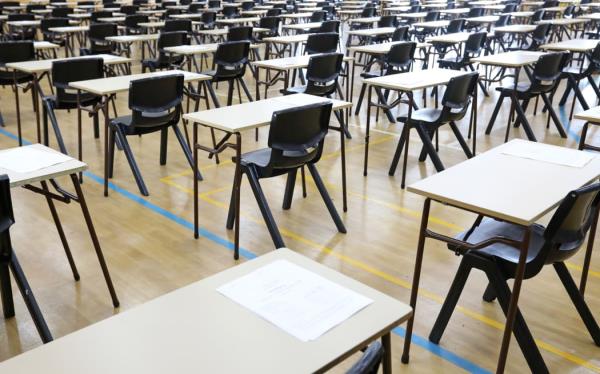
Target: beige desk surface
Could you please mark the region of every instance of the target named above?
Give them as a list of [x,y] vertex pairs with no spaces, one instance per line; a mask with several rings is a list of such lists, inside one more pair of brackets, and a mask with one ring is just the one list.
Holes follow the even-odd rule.
[[513,33],[529,33],[534,31],[536,27],[535,25],[510,25],[506,26],[498,27],[494,28],[494,32]]
[[[304,68],[308,66],[310,58],[317,55],[313,54],[314,55],[305,55],[288,57],[278,58],[266,60],[252,61],[251,64],[258,67],[270,69],[283,71],[295,69]],[[353,61],[353,58],[348,56],[344,56],[343,61],[346,62]]]
[[[526,143],[533,149],[543,149],[551,151],[558,146],[516,139],[495,148],[408,186],[408,191],[456,206],[521,225],[531,225],[557,206],[567,193],[588,183],[600,175],[600,157],[595,154],[593,160],[581,168],[571,167],[502,154],[503,150],[517,142]],[[576,149],[571,152],[581,152]],[[543,185],[543,191],[539,190]]]
[[559,19],[543,20],[536,23],[539,24],[550,24],[556,26],[561,26],[565,25],[566,26],[570,25],[586,23],[590,21],[589,19],[579,18],[575,18],[573,19]]
[[36,27],[40,26],[41,22],[40,20],[24,20],[22,21],[9,21],[5,23],[9,26],[16,27]]
[[112,42],[121,43],[129,43],[138,42],[151,41],[158,40],[159,34],[140,34],[138,35],[123,35],[106,37],[105,39]]
[[153,22],[142,22],[138,23],[138,26],[148,28],[157,28],[164,27],[165,23],[164,21],[155,21]]
[[28,73],[40,73],[52,70],[52,62],[57,61],[78,59],[93,58],[102,58],[106,65],[122,64],[131,62],[131,58],[105,54],[99,54],[101,55],[87,56],[81,56],[64,58],[41,60],[25,61],[21,62],[7,63],[5,67]]
[[532,11],[515,11],[517,12],[502,13],[505,15],[509,15],[512,17],[530,17],[535,13]]
[[532,51],[511,51],[493,55],[483,56],[473,58],[472,61],[485,65],[507,67],[513,67],[511,68],[527,66],[537,62],[540,56],[544,54],[544,52]]
[[311,17],[312,13],[308,12],[299,12],[301,13],[283,14],[279,17],[284,18],[290,18],[294,19],[303,18],[307,18]]
[[440,13],[447,14],[465,14],[469,13],[470,9],[468,8],[455,8],[453,9],[444,9],[440,10]]
[[69,84],[70,87],[99,95],[107,95],[120,92],[128,91],[131,82],[137,79],[160,76],[182,74],[185,82],[205,81],[211,79],[211,76],[179,70],[169,70],[167,71],[160,71],[149,73],[136,74],[103,78],[83,81],[73,82]]
[[[0,364],[0,373],[22,374],[41,373],[81,374],[136,373],[154,374],[177,373],[243,373],[280,374],[308,373],[327,368],[408,319],[412,312],[409,306],[354,280],[288,249],[282,248],[194,283],[32,350]],[[374,302],[314,341],[302,342],[248,310],[217,292],[217,288],[276,260],[286,260],[372,299]]]
[[[216,36],[224,36],[228,34],[228,29],[226,28],[220,28],[222,29],[214,28],[216,29],[202,30],[198,30],[197,32],[198,34]],[[253,27],[252,30],[253,33],[260,33],[270,31],[267,28]]]
[[467,41],[471,33],[467,32],[461,32],[457,33],[444,34],[426,38],[426,41],[432,43],[461,43]]
[[490,16],[486,16],[474,17],[466,18],[466,21],[474,23],[493,23],[499,20],[499,16],[492,15]]
[[[360,9],[341,9],[336,11],[336,13],[339,15],[357,15],[362,13],[362,10]],[[302,10],[306,10],[306,7],[305,9]]]
[[599,123],[600,123],[600,106],[596,106],[596,107],[590,109],[576,114],[574,116],[575,119],[583,120],[588,122]]
[[558,42],[543,45],[539,48],[547,50],[567,51],[576,52],[584,52],[593,50],[598,44],[599,40],[589,39],[572,39],[570,40],[565,40]]
[[401,18],[416,19],[425,18],[427,14],[427,12],[417,12],[415,13],[408,13],[400,14],[397,16]]
[[296,35],[292,35],[272,37],[267,37],[263,39],[263,41],[280,44],[293,44],[297,43],[306,42],[310,34],[298,34]]
[[202,18],[203,14],[201,13],[186,13],[184,14],[173,14],[169,15],[170,18],[177,19],[198,19]]
[[[384,54],[388,53],[393,45],[398,44],[403,42],[400,41],[393,42],[389,42],[373,44],[356,46],[349,47],[348,50],[351,52],[356,52],[375,55],[378,54]],[[426,48],[432,45],[429,43],[417,43],[417,48]]]
[[125,22],[125,17],[100,17],[102,18],[98,18],[99,23],[100,22],[109,23],[120,23]]
[[446,84],[451,78],[465,74],[467,72],[448,69],[433,68],[433,69],[422,70],[372,78],[364,80],[364,83],[373,86],[408,92],[420,89]]
[[390,7],[384,8],[384,11],[392,13],[395,12],[400,12],[400,13],[408,11],[411,9],[409,6],[400,6],[398,7]]
[[365,17],[350,19],[349,22],[352,23],[373,23],[377,22],[382,18],[378,16],[374,16],[376,17]]
[[376,36],[380,35],[391,34],[395,31],[395,27],[384,27],[380,28],[365,29],[359,30],[352,30],[348,32],[349,35],[362,36]]
[[47,41],[34,41],[34,48],[35,50],[39,50],[56,49],[61,47],[57,44],[52,43]]
[[244,18],[221,19],[216,21],[216,22],[222,24],[234,25],[235,24],[250,23],[259,22],[260,18],[258,17],[246,17]]
[[293,94],[295,95],[282,96],[225,107],[185,114],[183,117],[193,123],[197,123],[228,132],[234,133],[269,125],[272,117],[273,112],[294,107],[324,102],[332,102],[334,111],[351,107],[352,103],[339,100],[326,98],[303,94]]
[[286,29],[299,30],[303,30],[307,29],[318,28],[321,26],[322,22],[310,22],[306,23],[299,23],[287,25],[283,25],[282,28]]
[[[30,172],[26,173],[19,173],[8,169],[0,168],[0,175],[7,174],[10,181],[10,187],[17,187],[58,177],[78,173],[86,170],[88,165],[76,159],[71,158],[69,161]],[[31,144],[23,147],[29,147],[50,153],[61,153],[57,151],[40,144]],[[9,149],[0,150],[0,160],[2,157],[2,153],[11,150]]]
[[250,10],[246,11],[242,11],[239,13],[243,16],[260,16],[264,15],[269,11],[265,10]]
[[451,21],[445,20],[438,20],[438,21],[418,22],[411,24],[415,27],[428,28],[444,28],[448,26],[450,22]]
[[579,18],[582,18],[592,20],[600,20],[600,13],[591,13],[589,14],[585,14],[580,16]]
[[65,27],[61,27],[49,28],[49,31],[60,33],[74,33],[88,31],[90,27],[86,26],[67,26]]
[[481,7],[486,10],[497,11],[502,11],[505,7],[505,5],[500,4],[496,5],[488,5]]
[[68,18],[79,19],[84,19],[91,18],[91,13],[74,13],[72,14],[68,14],[67,16]]

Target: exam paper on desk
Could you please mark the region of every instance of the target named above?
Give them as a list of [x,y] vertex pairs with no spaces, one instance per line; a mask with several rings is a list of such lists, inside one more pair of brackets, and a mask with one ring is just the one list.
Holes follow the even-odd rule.
[[503,154],[517,157],[530,159],[543,162],[561,165],[571,167],[581,168],[588,164],[595,156],[587,152],[559,147],[546,148],[548,147],[540,147],[527,143],[516,143],[511,146],[502,152]]
[[71,160],[72,158],[66,155],[56,152],[52,152],[36,149],[30,146],[24,146],[0,152],[0,167],[6,169],[23,174],[39,170]]
[[371,299],[339,285],[321,276],[285,260],[277,260],[218,288],[217,291],[235,302],[257,314],[261,317],[304,342],[314,340],[367,306],[373,302]]

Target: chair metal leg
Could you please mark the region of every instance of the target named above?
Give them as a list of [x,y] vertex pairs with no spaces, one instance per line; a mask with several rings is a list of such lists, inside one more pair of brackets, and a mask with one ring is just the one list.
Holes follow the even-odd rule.
[[418,134],[422,141],[425,148],[435,167],[438,172],[444,170],[444,167],[436,151],[434,146],[431,141],[427,132],[422,126],[418,125],[414,127],[416,128]]
[[295,170],[288,172],[287,178],[284,196],[282,207],[283,210],[289,210],[291,207],[294,191],[297,173],[297,169],[293,169]]
[[[68,154],[60,129],[57,119],[55,115],[53,106],[49,100],[43,100],[44,112],[44,120],[46,124],[47,118],[49,118],[53,128],[59,148],[62,153]],[[46,132],[47,126],[44,126]],[[48,142],[47,136],[45,138]]]
[[501,106],[505,98],[506,97],[502,94],[501,94],[497,102],[487,127],[484,134],[488,135],[490,134],[494,125]]
[[347,231],[336,209],[318,172],[314,164],[311,163],[306,165],[312,176],[317,188],[318,189],[337,228],[340,233],[346,233]]
[[568,270],[566,266],[563,262],[553,264],[554,268],[573,303],[596,345],[600,347],[600,329],[595,319]]
[[0,263],[0,293],[2,301],[2,306],[5,319],[6,318],[12,318],[15,314],[13,296],[9,269],[10,259],[3,259]]
[[276,248],[280,248],[285,247],[285,245],[269,207],[266,198],[260,185],[258,177],[252,167],[249,167],[244,170],[246,174],[258,205],[266,225]]
[[552,107],[552,105],[545,93],[541,93],[542,100],[543,100],[547,107],[550,115],[559,133],[562,138],[567,138],[567,135],[560,120]]
[[356,105],[355,111],[355,115],[358,115],[361,107],[362,103],[366,90],[366,84],[363,83],[361,87],[361,88],[357,104]]
[[137,185],[139,189],[141,194],[145,196],[149,196],[149,193],[141,175],[141,173],[136,162],[129,144],[126,137],[120,129],[116,126],[115,133],[116,137],[120,142],[123,147],[124,152],[133,174]]
[[496,298],[496,292],[493,285],[490,283],[488,283],[488,285],[486,288],[482,297],[483,300],[487,302],[493,302]]
[[244,91],[246,95],[249,100],[250,101],[254,101],[252,95],[251,95],[249,90],[243,79],[244,78],[238,78],[238,82],[241,84],[242,88]]
[[108,152],[108,178],[113,178],[114,171],[114,167],[115,145],[116,141],[115,136],[115,130],[111,128],[109,130],[109,138],[108,143],[109,147]]
[[517,121],[521,120],[520,121],[523,127],[523,129],[526,133],[529,140],[532,141],[537,141],[537,140],[526,117],[526,115],[521,106],[517,101],[514,105],[516,110],[517,116]]
[[165,128],[160,131],[160,150],[159,154],[160,162],[159,160],[160,165],[166,165],[167,157],[168,134],[168,128]]
[[466,156],[471,159],[473,156],[472,152],[461,133],[454,122],[450,122],[449,125],[457,139]]
[[100,137],[99,117],[99,116],[98,112],[96,112],[92,114],[93,124],[94,138],[97,139]]
[[231,106],[232,105],[232,101],[234,88],[234,81],[229,79],[228,84],[227,102],[227,106]]
[[436,320],[429,336],[429,340],[438,345],[451,317],[462,292],[469,275],[472,267],[468,263],[468,261],[463,258],[460,264],[441,309]]
[[393,176],[395,173],[404,145],[404,143],[408,141],[408,135],[410,130],[408,125],[404,124],[400,138],[396,148],[388,174],[389,176]]

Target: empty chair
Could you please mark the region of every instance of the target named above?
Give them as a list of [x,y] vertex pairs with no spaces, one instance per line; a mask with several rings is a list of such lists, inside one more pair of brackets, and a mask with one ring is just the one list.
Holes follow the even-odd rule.
[[282,10],[279,8],[271,8],[273,9],[269,9],[266,14],[267,17],[277,17],[281,15],[282,14]]
[[374,17],[376,13],[376,11],[375,7],[369,6],[365,6],[362,10],[360,16],[362,18],[367,18]]
[[145,33],[145,29],[139,26],[139,23],[145,23],[149,22],[149,18],[147,15],[136,14],[132,15],[126,15],[124,23],[126,34],[140,34]]
[[[262,189],[259,180],[284,175],[288,175],[284,200],[284,209],[290,208],[298,168],[306,166],[310,172],[316,185],[339,232],[346,233],[346,229],[337,211],[317,170],[316,165],[322,155],[325,139],[328,131],[332,107],[332,103],[321,103],[312,105],[301,106],[275,112],[272,117],[268,137],[268,148],[261,149],[247,153],[241,155],[240,163],[242,175],[246,175],[256,199],[274,244],[276,248],[286,247],[273,217]],[[234,206],[241,202],[235,200],[235,195],[232,191],[232,197],[227,222],[227,228],[232,229],[235,221]],[[234,189],[241,184],[242,180],[234,180]],[[234,257],[238,258],[238,253],[234,253]]]
[[139,8],[137,7],[139,6],[131,5],[123,5],[122,7],[121,5],[119,12],[125,14],[126,16],[129,15],[135,15]]
[[156,58],[146,59],[142,61],[142,72],[145,72],[147,68],[151,71],[167,69],[170,69],[174,67],[180,67],[184,61],[184,57],[180,55],[176,55],[166,52],[164,48],[191,44],[190,43],[190,39],[186,32],[180,31],[175,32],[161,32],[158,39],[157,44],[158,55]]
[[183,11],[181,9],[175,8],[168,8],[170,9],[166,9],[165,14],[164,12],[163,16],[165,20],[170,19],[171,16],[174,15],[178,15],[183,14]]
[[94,11],[96,12],[92,12],[90,16],[90,23],[95,23],[99,22],[99,19],[102,18],[108,18],[112,17],[112,12],[110,11]]
[[53,8],[51,13],[51,17],[56,18],[67,18],[70,13],[71,15],[74,11],[74,9],[69,7],[56,7],[58,8]]
[[400,26],[395,29],[393,34],[392,35],[392,41],[408,41],[410,37],[409,30],[409,26],[405,25],[404,26]]
[[200,20],[201,22],[200,28],[205,30],[209,29],[213,29],[215,26],[216,16],[216,12],[210,11],[206,11],[205,13],[204,11]]
[[[410,71],[414,62],[414,57],[416,49],[416,42],[411,42],[403,41],[392,46],[387,54],[379,61],[373,61],[372,66],[377,62],[382,65],[382,71],[366,71],[360,74],[363,80],[380,76],[402,73]],[[358,115],[363,101],[367,86],[364,82],[363,82],[355,110],[355,114]],[[376,93],[380,98],[382,102],[385,101],[384,96],[378,88],[376,88]],[[390,112],[386,108],[385,112],[391,122],[395,122]],[[390,104],[390,108],[396,105],[396,103]],[[397,99],[400,100],[401,96]]]
[[322,11],[314,11],[311,16],[309,22],[313,23],[314,22],[321,22],[325,21],[326,12]]
[[530,18],[530,24],[535,24],[540,21],[544,19],[545,11],[544,9],[539,9],[534,12],[534,13]]
[[231,27],[228,29],[227,40],[230,41],[252,41],[252,34],[253,26],[239,26],[237,27]]
[[235,18],[239,17],[239,12],[240,14],[239,8],[235,6],[229,6],[225,5],[222,10],[222,14],[224,18]]
[[336,52],[338,47],[339,38],[339,34],[335,33],[324,33],[322,34],[312,34],[308,36],[304,51],[305,54],[330,53]]
[[[412,31],[412,35],[419,41],[423,42],[426,37],[434,34],[436,29],[427,28],[415,27]],[[428,11],[425,17],[425,22],[431,22],[439,20],[440,12],[436,11]]]
[[467,18],[480,17],[484,15],[485,11],[483,8],[476,7],[470,9],[466,17]]
[[379,372],[379,368],[382,362],[384,354],[384,350],[382,345],[380,341],[375,341],[365,350],[361,357],[345,374],[376,374]]
[[189,13],[199,13],[203,12],[204,8],[204,4],[202,3],[192,3],[194,4],[190,4],[188,9]]
[[447,26],[446,31],[448,34],[452,33],[456,33],[464,31],[466,20],[461,18],[456,18],[458,19],[454,19],[450,20],[448,27]]
[[397,27],[399,23],[397,17],[394,15],[388,15],[380,17],[380,19],[377,23],[377,27],[379,28],[390,27]]
[[[442,99],[442,108],[425,108],[412,111],[410,120],[407,114],[399,116],[397,121],[405,123],[389,171],[390,176],[394,175],[402,152],[404,151],[404,165],[407,165],[408,149],[410,130],[414,128],[417,132],[423,144],[423,149],[418,161],[425,161],[426,155],[430,157],[437,171],[444,170],[443,165],[431,140],[438,129],[445,124],[449,125],[465,154],[470,159],[473,155],[455,122],[464,118],[474,98],[478,76],[478,72],[472,72],[450,79]],[[406,167],[403,168],[401,187],[405,187]]]
[[184,32],[191,36],[192,32],[192,21],[183,19],[169,19],[165,21],[164,26],[162,30],[164,32],[177,32],[179,31]]
[[343,54],[339,53],[325,53],[311,56],[307,67],[306,76],[307,85],[303,86],[289,87],[280,91],[284,94],[304,93],[319,96],[331,97],[336,91],[342,96],[338,81],[339,76],[342,70]]
[[[503,52],[506,48],[506,44],[510,42],[506,34],[506,33],[495,31],[488,34],[487,39],[487,49],[491,54],[497,49]],[[499,16],[499,18],[494,24],[494,28],[502,27],[506,26],[510,23],[511,15],[509,14],[503,14]]]
[[[128,105],[132,114],[110,120],[109,145],[109,178],[113,178],[113,167],[116,140],[121,144],[141,194],[145,196],[149,195],[147,188],[138,167],[127,139],[128,136],[142,136],[150,133],[161,132],[160,159],[160,164],[165,166],[167,157],[168,131],[172,128],[190,166],[194,170],[192,155],[188,143],[179,128],[179,124],[183,109],[181,104],[183,99],[184,78],[181,73],[133,80],[130,84]],[[148,92],[159,92],[161,95],[148,95]]]
[[40,4],[27,4],[25,9],[25,13],[32,13],[32,11],[37,10],[41,10],[46,9],[46,5]]
[[516,48],[510,48],[508,49],[529,50],[537,50],[539,47],[547,42],[549,38],[551,30],[551,25],[546,23],[542,24],[538,24],[535,29],[531,34],[529,38],[524,39],[520,45]]
[[208,8],[213,9],[220,8],[221,6],[221,1],[219,0],[209,0],[207,4]]
[[[600,346],[600,329],[584,298],[569,272],[565,261],[579,252],[591,227],[595,227],[594,221],[598,216],[600,183],[595,183],[570,192],[564,198],[550,220],[547,226],[536,224],[526,227],[479,216],[472,228],[457,235],[459,239],[479,247],[473,250],[449,245],[449,249],[462,258],[456,274],[446,298],[428,339],[433,343],[438,344],[451,317],[471,270],[477,269],[485,273],[489,283],[483,297],[484,301],[491,302],[497,298],[502,310],[506,314],[509,308],[511,293],[507,281],[516,277],[520,249],[503,242],[494,241],[486,246],[486,241],[498,237],[518,242],[529,232],[529,246],[524,271],[524,279],[531,279],[536,277],[546,265],[552,265],[596,346]],[[518,343],[532,372],[539,373],[549,372],[521,312],[518,308],[512,332]],[[548,282],[547,278],[542,282]]]
[[[487,32],[478,32],[476,33],[470,34],[464,46],[462,55],[459,56],[447,57],[438,60],[439,68],[447,68],[455,70],[465,70],[476,71],[471,60],[472,58],[480,56],[485,47]],[[482,82],[478,81],[479,85],[486,96],[489,96]]]
[[281,22],[281,17],[272,17],[267,16],[260,18],[260,19],[258,28],[262,28],[270,30],[266,32],[261,32],[259,35],[260,39],[267,37],[272,37],[279,36],[279,29]]
[[255,5],[253,1],[243,1],[241,5],[242,9],[242,10],[247,11],[251,10]]
[[[19,28],[9,26],[8,39],[19,40],[34,40],[36,36],[36,29],[33,27],[17,27]],[[7,22],[18,21],[34,21],[35,19],[34,14],[12,13],[7,15]]]
[[40,30],[42,33],[44,41],[45,40],[59,45],[64,46],[65,40],[64,36],[49,30],[51,28],[60,27],[64,27],[69,26],[69,20],[66,18],[45,18],[40,21]]
[[[548,53],[540,56],[530,77],[531,83],[519,83],[516,87],[512,84],[505,86],[498,87],[496,90],[500,92],[500,96],[492,114],[490,121],[486,130],[486,134],[490,133],[493,127],[501,105],[505,98],[515,95],[518,105],[514,105],[517,115],[515,127],[521,124],[529,139],[535,141],[535,136],[532,131],[526,116],[525,112],[530,101],[533,98],[541,97],[561,137],[566,138],[566,133],[552,106],[547,94],[553,91],[560,78],[562,70],[566,62],[567,57],[566,53],[558,52],[560,53]],[[505,141],[507,141],[511,124],[508,124],[505,137]]]
[[517,9],[517,4],[506,4],[504,7],[503,11],[502,9],[502,13],[511,13],[516,11]]
[[329,20],[322,22],[319,28],[311,30],[311,32],[322,33],[339,33],[340,25],[340,21],[336,20]]
[[20,145],[22,145],[21,116],[20,113],[19,87],[22,87],[24,91],[30,90],[32,94],[32,102],[35,103],[36,99],[33,93],[32,87],[34,77],[30,74],[24,73],[17,70],[14,71],[6,69],[6,63],[25,61],[35,60],[35,53],[33,41],[10,41],[8,42],[0,42],[0,86],[10,86],[15,96],[15,101],[17,120],[18,140]]
[[214,62],[216,66],[215,70],[208,71],[202,73],[212,76],[211,82],[207,85],[214,103],[219,103],[215,93],[212,87],[212,83],[225,82],[229,83],[227,102],[228,107],[232,103],[234,87],[234,83],[237,83],[242,87],[249,101],[254,101],[243,78],[249,61],[250,42],[246,41],[234,41],[219,44],[214,56]]
[[83,55],[111,54],[115,51],[115,45],[109,41],[106,40],[106,37],[118,35],[118,28],[116,24],[106,23],[97,23],[95,24],[90,24],[88,33],[89,47],[80,49],[80,54]]
[[[104,67],[102,58],[81,58],[83,59],[61,60],[52,62],[51,76],[55,91],[55,95],[48,95],[43,98],[43,108],[44,128],[47,128],[48,120],[50,120],[60,151],[66,154],[68,154],[62,135],[58,121],[55,114],[55,110],[68,110],[77,109],[78,105],[77,91],[70,88],[69,83],[79,81],[104,78]],[[99,109],[98,105],[101,101],[101,97],[93,94],[82,92],[79,98],[79,103],[81,107],[90,107],[90,115],[93,117],[94,137],[99,138]],[[77,140],[81,139],[80,135]],[[82,155],[79,154],[80,160]],[[81,129],[80,125],[77,129]]]

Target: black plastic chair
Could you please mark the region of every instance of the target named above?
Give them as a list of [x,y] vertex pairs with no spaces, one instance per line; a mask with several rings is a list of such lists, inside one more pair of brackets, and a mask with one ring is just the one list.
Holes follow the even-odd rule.
[[65,38],[62,34],[57,34],[49,30],[51,28],[60,27],[64,27],[69,26],[69,20],[66,18],[45,18],[40,21],[40,30],[42,34],[44,40],[64,47],[65,42]]
[[196,14],[194,13],[199,13],[203,12],[204,8],[205,5],[202,3],[192,3],[194,4],[190,4],[188,9],[189,13]]
[[93,23],[95,24],[90,24],[88,32],[89,47],[80,49],[80,55],[86,55],[109,54],[115,52],[115,45],[109,41],[106,40],[106,37],[114,36],[118,36],[118,27],[116,24],[106,23]]
[[478,105],[472,101],[476,94],[476,87],[479,74],[474,71],[451,79],[447,86],[442,99],[442,108],[425,108],[412,111],[410,121],[407,114],[399,116],[397,121],[405,123],[389,171],[390,176],[394,175],[402,152],[404,151],[404,164],[401,185],[403,189],[405,184],[409,140],[410,136],[410,130],[414,128],[417,132],[423,144],[423,148],[418,161],[423,162],[429,155],[437,171],[444,170],[443,165],[431,140],[438,129],[444,125],[449,125],[467,158],[473,157],[472,153],[456,124],[456,122],[464,118],[468,111],[470,105]]
[[14,93],[17,118],[17,125],[19,145],[22,145],[22,135],[20,110],[19,87],[24,91],[31,90],[32,100],[33,104],[36,99],[33,88],[33,81],[34,77],[30,74],[25,73],[15,70],[10,70],[6,69],[6,64],[13,62],[28,61],[35,60],[35,53],[33,41],[10,41],[6,42],[0,42],[0,86],[10,86]]
[[[438,60],[439,67],[455,70],[465,70],[476,71],[471,60],[473,58],[480,56],[486,45],[487,32],[479,32],[470,34],[464,46],[462,56],[448,57]],[[485,96],[489,96],[483,82],[477,81]]]
[[517,8],[517,4],[507,4],[504,6],[504,10],[503,8],[502,13],[510,13],[515,12]]
[[377,374],[380,366],[382,362],[384,354],[384,350],[382,345],[380,341],[376,341],[369,346],[364,352],[360,359],[345,373],[348,374]]
[[534,30],[529,37],[523,38],[519,44],[516,48],[512,47],[507,48],[510,50],[537,50],[539,47],[547,42],[550,36],[551,29],[551,25],[547,23],[542,24],[538,24]]
[[225,82],[229,83],[227,102],[228,107],[232,103],[234,87],[234,83],[238,83],[238,90],[240,101],[241,102],[240,84],[243,89],[249,101],[254,101],[243,78],[249,61],[250,42],[246,41],[234,41],[219,44],[214,57],[215,70],[207,71],[202,73],[212,77],[211,82],[207,85],[214,103],[218,106],[219,102],[212,87],[212,83]]
[[[418,41],[423,42],[427,36],[433,35],[436,31],[435,29],[427,28],[422,28],[416,27],[410,32]],[[440,16],[440,12],[436,11],[428,11],[424,19],[425,22],[431,22],[439,20]]]
[[128,35],[142,34],[146,32],[145,28],[139,26],[139,23],[145,23],[149,22],[149,17],[146,15],[136,14],[131,15],[127,15],[124,22],[125,30]]
[[[486,130],[486,134],[490,133],[495,123],[496,117],[505,98],[509,98],[514,95],[517,101],[522,101],[522,104],[514,105],[517,114],[517,118],[514,126],[517,127],[521,123],[530,140],[535,140],[535,136],[532,131],[526,116],[525,112],[530,101],[533,98],[541,97],[550,115],[548,121],[552,119],[561,137],[566,138],[567,136],[560,120],[552,107],[552,104],[547,95],[553,91],[560,79],[562,70],[567,62],[568,54],[561,52],[556,53],[548,53],[540,56],[530,77],[531,82],[527,83],[519,83],[516,87],[512,84],[508,86],[497,87],[496,90],[500,92],[500,96],[495,107]],[[508,124],[504,141],[508,141],[510,126]],[[509,113],[511,118],[513,113]]]
[[409,26],[405,25],[403,26],[399,26],[395,29],[393,34],[392,35],[392,41],[409,41],[410,39]]
[[[104,77],[104,68],[103,59],[99,58],[80,58],[82,59],[60,60],[52,62],[52,82],[56,92],[55,95],[42,97],[43,109],[44,128],[48,127],[48,120],[50,120],[59,148],[62,153],[68,154],[62,135],[58,121],[55,114],[55,110],[70,110],[78,108],[78,99],[77,91],[70,88],[69,83],[79,81],[94,79],[99,79]],[[82,93],[79,96],[79,107],[90,107],[89,113],[93,120],[94,134],[95,138],[99,138],[99,114],[101,97],[90,93]]]
[[313,23],[317,22],[321,22],[325,21],[326,13],[327,12],[321,11],[314,11],[311,16],[309,22]]
[[[536,277],[546,265],[552,265],[592,338],[596,345],[600,347],[600,328],[568,270],[565,261],[575,255],[583,245],[586,237],[598,214],[600,184],[596,183],[570,192],[565,196],[546,227],[536,224],[528,228],[530,233],[529,247],[524,272],[524,280]],[[520,250],[500,242],[484,245],[486,240],[499,237],[520,242],[525,234],[526,228],[509,223],[479,216],[470,230],[457,235],[458,239],[482,247],[474,250],[449,245],[449,249],[462,257],[458,270],[429,337],[432,342],[438,344],[451,317],[471,270],[476,269],[483,271],[486,275],[489,282],[483,298],[486,302],[490,302],[497,298],[504,313],[508,310],[511,294],[506,280],[515,278]],[[525,357],[531,371],[538,373],[549,372],[521,312],[517,310],[513,333]]]
[[240,16],[240,11],[238,7],[234,6],[230,6],[224,5],[222,12],[223,17],[227,19],[236,18]]
[[271,8],[273,9],[269,9],[266,14],[266,17],[277,17],[281,15],[282,13],[282,9],[278,8]]
[[461,18],[456,18],[458,19],[453,19],[449,21],[449,25],[446,29],[446,33],[450,34],[452,33],[456,33],[464,31],[466,22],[465,19]]
[[101,22],[98,20],[101,18],[108,18],[112,17],[112,12],[110,11],[94,11],[96,12],[92,12],[90,16],[90,23],[97,23]]
[[51,17],[56,18],[67,18],[69,14],[73,14],[74,10],[73,8],[67,7],[59,7],[52,9],[51,16]]
[[139,7],[134,5],[124,5],[120,7],[120,13],[122,13],[126,15],[127,16],[131,15],[135,15],[139,9]]
[[[416,42],[402,42],[392,46],[387,54],[379,61],[373,61],[372,65],[379,62],[382,66],[381,71],[366,71],[360,74],[363,80],[380,76],[402,73],[410,71],[414,62],[414,57],[416,49]],[[355,115],[359,114],[367,87],[366,83],[363,82],[355,110]],[[394,122],[393,117],[387,109],[386,114],[391,121]],[[377,91],[378,95],[381,91]]]
[[221,0],[208,0],[208,1],[207,5],[209,9],[213,9],[220,8],[221,6]]
[[243,11],[249,11],[254,8],[255,4],[253,1],[244,1],[241,3],[241,7]]
[[545,11],[544,9],[539,9],[534,12],[530,19],[530,24],[535,24],[540,21],[544,19]]
[[[36,36],[36,28],[32,27],[21,27],[17,28],[9,26],[8,31],[7,38],[14,40],[34,40]],[[16,13],[8,14],[7,20],[8,22],[17,21],[34,21],[36,17],[32,14]]]
[[151,71],[170,69],[174,67],[179,68],[184,62],[184,57],[180,55],[175,55],[166,51],[164,48],[191,44],[187,33],[183,31],[178,31],[176,32],[161,32],[158,39],[157,43],[158,57],[151,59],[146,59],[142,61],[142,72],[145,72],[147,68]]
[[227,41],[252,41],[253,26],[238,26],[236,27],[229,27],[227,35]]
[[[184,77],[181,73],[162,76],[139,79],[130,82],[129,97],[129,108],[132,114],[110,120],[109,145],[109,178],[113,178],[113,171],[115,144],[117,140],[121,144],[141,194],[145,196],[149,195],[148,191],[134,157],[130,146],[127,140],[127,136],[140,136],[161,131],[160,164],[165,166],[167,157],[167,138],[169,128],[172,128],[182,148],[190,167],[194,170],[192,153],[189,145],[179,128],[179,123],[183,110],[182,106],[184,83]],[[160,94],[148,95],[149,91]],[[199,171],[195,170],[195,171],[201,179]]]
[[171,20],[166,20],[163,28],[161,32],[184,32],[191,36],[192,34],[192,21],[183,19],[169,19]]
[[210,11],[206,11],[205,13],[204,11],[200,20],[201,22],[200,28],[204,30],[214,29],[215,28],[215,24],[216,18],[217,17],[216,12]]
[[340,21],[336,20],[328,20],[322,22],[319,28],[313,29],[311,29],[311,32],[318,33],[338,33],[339,35],[340,25]]
[[15,317],[15,313],[11,281],[11,272],[18,288],[22,296],[31,317],[43,343],[47,343],[53,340],[52,336],[42,314],[26,277],[14,252],[11,240],[9,229],[15,222],[13,211],[9,179],[7,175],[0,175],[0,285],[3,311],[5,319]]
[[339,86],[338,79],[342,69],[343,54],[339,53],[326,53],[311,56],[307,67],[306,76],[307,85],[303,86],[289,87],[280,91],[286,95],[298,93],[303,93],[318,96],[330,97],[337,92],[343,98],[341,94],[341,90]]
[[377,23],[377,27],[379,28],[390,27],[398,27],[399,23],[398,18],[394,15],[388,15],[380,17],[380,19]]
[[266,37],[274,37],[279,36],[279,29],[281,22],[281,17],[273,17],[265,16],[260,19],[258,27],[267,29],[270,31],[259,33],[259,41]]
[[[328,132],[332,107],[332,103],[323,103],[292,108],[273,113],[269,129],[268,148],[261,149],[243,154],[240,160],[241,172],[246,175],[256,199],[274,244],[276,248],[281,248],[285,245],[269,207],[260,184],[259,180],[288,174],[283,206],[288,210],[291,206],[297,170],[306,166],[310,172],[316,185],[339,232],[346,233],[346,229],[338,213],[317,170],[316,165],[322,155],[325,138]],[[227,221],[227,228],[232,230],[235,220],[235,205],[240,203],[235,201],[235,196],[233,192]],[[234,180],[234,189],[241,184],[241,180]]]
[[336,52],[338,47],[339,39],[339,34],[335,33],[324,33],[322,34],[311,34],[308,36],[304,51],[305,54],[332,53]]

